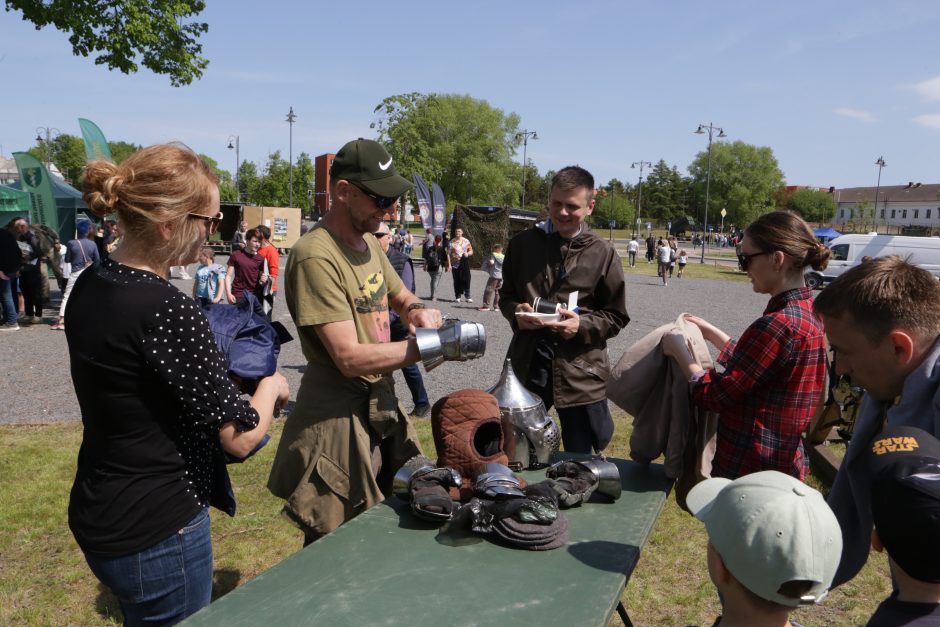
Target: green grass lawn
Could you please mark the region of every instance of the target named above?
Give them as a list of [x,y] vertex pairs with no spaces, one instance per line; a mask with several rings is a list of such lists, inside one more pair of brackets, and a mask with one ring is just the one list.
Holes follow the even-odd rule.
[[[115,600],[90,572],[68,529],[66,509],[81,435],[81,424],[59,424],[42,426],[0,426],[0,550],[0,625],[85,625],[120,624],[121,615]],[[718,598],[708,578],[705,562],[706,537],[703,526],[678,507],[670,496],[622,599],[636,625],[710,625],[718,613]],[[269,494],[264,486],[281,431],[281,420],[271,429],[272,441],[247,463],[229,467],[238,500],[238,514],[234,519],[212,509],[212,531],[215,559],[214,599],[247,581],[301,548],[301,534],[278,515],[282,502]],[[858,578],[834,591],[823,605],[796,611],[793,619],[805,625],[862,625],[891,588],[884,556],[875,553]],[[608,453],[627,458],[630,420],[625,414],[616,414],[617,432]],[[429,420],[415,422],[425,451],[434,452]],[[828,488],[813,476],[809,481],[824,491]],[[616,617],[611,625],[621,624]]]

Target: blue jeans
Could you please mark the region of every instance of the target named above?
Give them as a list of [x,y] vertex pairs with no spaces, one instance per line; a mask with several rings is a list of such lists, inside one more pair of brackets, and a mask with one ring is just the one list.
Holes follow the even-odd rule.
[[3,316],[2,321],[3,324],[15,324],[17,321],[17,309],[13,298],[12,289],[12,283],[16,278],[4,280],[0,278],[0,307],[2,307],[2,312]]
[[209,604],[211,600],[213,567],[209,511],[204,508],[191,522],[168,538],[138,553],[115,558],[85,553],[85,558],[95,576],[117,596],[125,618],[125,625],[156,624],[175,624]]

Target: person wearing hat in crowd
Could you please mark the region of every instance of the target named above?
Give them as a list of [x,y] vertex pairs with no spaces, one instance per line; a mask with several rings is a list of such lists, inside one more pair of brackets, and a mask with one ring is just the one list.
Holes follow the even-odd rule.
[[849,375],[854,385],[864,388],[865,394],[851,440],[827,500],[839,520],[843,533],[843,555],[834,583],[835,587],[852,579],[863,567],[870,553],[872,521],[869,458],[866,453],[872,440],[888,425],[917,427],[936,437],[940,436],[940,283],[929,272],[895,256],[874,259],[852,268],[828,285],[814,300],[813,310],[822,320],[834,358],[837,375]]
[[[614,427],[606,396],[606,381],[609,375],[607,341],[617,335],[630,321],[626,309],[625,282],[620,258],[609,243],[589,229],[585,221],[594,209],[594,177],[586,170],[576,165],[560,169],[553,179],[548,210],[548,219],[510,239],[503,263],[503,283],[499,291],[499,309],[511,325],[514,333],[508,356],[517,375],[525,387],[540,397],[548,410],[554,405],[558,410],[564,447],[567,452],[590,453],[603,451],[612,439]],[[544,320],[531,315],[536,296],[548,303],[566,303],[574,292],[578,293],[576,308],[559,310],[559,320]]]
[[296,406],[287,418],[268,482],[269,491],[286,501],[282,514],[303,531],[307,545],[390,495],[393,474],[409,459],[421,452],[415,431],[395,394],[392,372],[421,359],[416,338],[391,342],[388,310],[393,307],[408,327],[440,328],[442,321],[441,311],[428,308],[405,287],[374,236],[387,215],[396,213],[398,198],[414,186],[398,174],[391,156],[380,143],[359,138],[344,145],[334,158],[330,171],[331,210],[292,248],[285,269],[285,301],[298,332],[308,365],[296,399]]
[[920,428],[890,426],[874,438],[866,454],[871,468],[871,503],[874,526],[871,542],[877,552],[887,551],[889,565],[896,588],[890,597],[881,603],[868,623],[869,627],[891,627],[903,625],[940,625],[940,502],[940,441]]
[[704,523],[708,535],[707,562],[710,577],[722,600],[722,615],[716,623],[724,627],[778,626],[797,625],[788,619],[792,608],[818,603],[826,596],[838,565],[842,546],[840,526],[820,493],[792,476],[773,470],[753,473],[736,479],[712,478],[697,484],[688,494],[687,503],[692,514]]

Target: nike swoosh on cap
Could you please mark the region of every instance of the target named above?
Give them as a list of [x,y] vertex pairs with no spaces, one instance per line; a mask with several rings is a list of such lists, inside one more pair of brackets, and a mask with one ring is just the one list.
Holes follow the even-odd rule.
[[390,166],[392,163],[393,159],[390,157],[388,161],[385,163],[379,162],[379,168],[383,171],[387,170]]

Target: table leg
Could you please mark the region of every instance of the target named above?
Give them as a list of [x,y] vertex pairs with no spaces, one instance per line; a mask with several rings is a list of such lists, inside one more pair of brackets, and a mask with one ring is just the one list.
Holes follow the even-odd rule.
[[633,627],[633,623],[630,619],[626,609],[621,600],[619,603],[618,601],[617,612],[625,627]]

